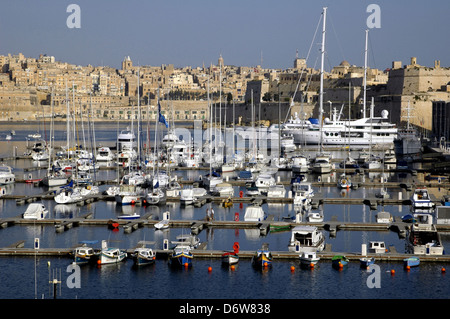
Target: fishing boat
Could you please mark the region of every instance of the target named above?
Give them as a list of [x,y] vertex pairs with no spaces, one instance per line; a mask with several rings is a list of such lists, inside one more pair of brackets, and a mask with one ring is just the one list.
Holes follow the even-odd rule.
[[156,255],[152,248],[144,247],[139,247],[134,250],[134,251],[131,256],[132,256],[134,263],[134,265],[139,266],[151,264],[154,264],[156,259]]
[[415,267],[419,266],[420,262],[420,261],[419,257],[411,257],[403,259],[404,267],[406,268],[411,267]]
[[11,184],[15,182],[15,176],[11,167],[3,164],[3,165],[0,166],[0,185],[2,185]]
[[339,270],[347,266],[349,261],[350,260],[346,257],[342,255],[336,255],[332,257],[332,267]]
[[264,268],[271,267],[272,265],[273,257],[271,253],[268,249],[268,245],[263,245],[264,247],[256,251],[252,258],[252,265],[256,268]]
[[75,248],[73,253],[74,255],[74,259],[76,264],[82,264],[93,263],[97,262],[99,256],[99,252],[97,252],[91,247],[86,245],[95,243],[98,241],[83,241],[81,246],[79,246]]
[[222,261],[223,264],[232,265],[238,263],[239,259],[239,254],[238,256],[240,246],[238,242],[235,242],[233,246],[233,250],[224,252],[221,257]]
[[362,268],[366,268],[375,263],[375,258],[373,257],[361,257],[360,260],[360,267]]
[[414,192],[411,197],[411,203],[413,208],[426,209],[430,209],[434,206],[427,189],[425,187],[415,188]]
[[322,232],[315,226],[303,225],[294,227],[291,232],[291,236],[288,247],[289,251],[300,252],[319,252],[323,250],[325,246],[325,238]]
[[368,252],[370,253],[379,254],[384,254],[386,251],[386,247],[385,242],[381,241],[370,241],[369,244]]
[[299,256],[300,261],[301,265],[308,266],[315,265],[319,262],[320,258],[320,257],[317,256],[316,252],[311,252],[303,251]]
[[27,219],[40,220],[44,219],[48,214],[49,213],[45,206],[41,203],[30,203],[27,208],[23,215],[23,219]]
[[121,249],[112,247],[108,247],[106,241],[102,241],[102,248],[100,254],[98,263],[101,264],[109,264],[118,263],[126,259],[127,255],[127,253]]
[[193,256],[191,251],[192,249],[190,245],[182,244],[184,245],[178,245],[174,247],[173,251],[170,255],[169,260],[170,265],[174,267],[182,267],[180,266],[188,267],[192,266],[192,262]]

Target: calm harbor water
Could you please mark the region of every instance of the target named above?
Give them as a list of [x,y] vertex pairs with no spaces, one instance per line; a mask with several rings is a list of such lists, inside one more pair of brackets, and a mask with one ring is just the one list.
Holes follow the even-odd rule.
[[[277,299],[446,299],[450,297],[449,275],[440,270],[450,265],[438,263],[422,263],[420,267],[405,271],[401,263],[380,262],[380,288],[370,288],[367,282],[371,273],[359,267],[358,263],[352,263],[342,271],[336,271],[328,261],[320,261],[315,269],[300,269],[298,261],[274,261],[272,268],[263,271],[252,268],[250,260],[241,259],[235,270],[222,267],[219,259],[195,259],[191,269],[172,269],[165,260],[158,259],[155,264],[135,269],[131,259],[116,265],[90,266],[80,266],[80,288],[69,288],[67,281],[72,273],[66,270],[72,261],[65,257],[0,257],[0,299],[53,299],[53,292],[49,281],[55,277],[62,282],[58,286],[57,297],[62,299]],[[190,230],[178,228],[161,231],[145,227],[128,234],[121,230],[114,232],[102,226],[88,226],[76,227],[58,234],[52,226],[10,226],[0,230],[0,247],[6,247],[21,240],[25,240],[25,247],[33,247],[34,238],[40,238],[40,247],[74,247],[82,240],[96,240],[99,248],[101,240],[108,240],[111,246],[128,249],[143,240],[155,242],[155,248],[162,248],[163,239],[175,240],[176,236]],[[163,207],[118,207],[115,202],[101,201],[82,206],[72,205],[56,205],[54,201],[43,200],[43,204],[48,208],[51,218],[72,218],[92,212],[95,218],[114,218],[125,213],[151,213],[161,219],[163,212],[170,211],[172,219],[203,219],[210,204],[198,208],[171,203]],[[207,249],[229,250],[237,240],[242,250],[256,250],[265,242],[272,251],[287,250],[290,232],[271,233],[261,237],[259,230],[205,229],[199,235],[201,242],[207,242]],[[371,240],[379,240],[403,253],[406,244],[396,233],[388,231],[339,231],[334,239],[324,232],[327,244],[336,252],[361,252],[361,245]],[[0,124],[0,157],[24,153],[26,146],[26,137],[37,130],[37,124]],[[323,210],[325,220],[333,219],[349,222],[374,222],[377,211],[372,211],[366,205],[325,205],[318,208]],[[355,190],[341,191],[335,187],[322,187],[314,190],[325,197],[343,197],[358,198],[370,196],[373,190],[360,188]],[[11,160],[5,162],[13,167],[18,179],[31,173],[36,177],[42,176],[47,165],[42,165],[42,170],[25,170],[40,165],[27,160]],[[96,123],[96,141],[113,145],[116,137],[117,123]],[[15,201],[2,199],[0,203],[0,218],[15,217],[25,212],[26,205],[17,205]],[[243,216],[246,206],[237,204],[227,210],[211,203],[215,211],[215,218],[219,220],[233,220],[236,212]],[[277,220],[294,212],[292,205],[264,204],[263,209]],[[40,194],[45,188],[23,183],[7,186],[7,194]],[[409,212],[409,206],[384,206],[396,218]],[[116,170],[99,170],[97,178],[102,181],[116,179]],[[192,179],[198,177],[199,171],[177,171],[181,178]],[[392,197],[410,197],[405,189],[388,189]],[[408,180],[411,175],[389,174],[389,181]],[[444,247],[450,247],[450,235],[442,234]],[[4,136],[14,129],[16,134],[11,141],[5,141]],[[290,172],[279,172],[280,178],[285,181],[291,177]],[[60,141],[64,140],[65,125],[60,125]],[[434,195],[438,197],[446,190],[436,189]],[[105,190],[110,185],[102,185],[100,190]],[[310,182],[318,178],[310,175]],[[322,177],[333,179],[333,175]],[[241,190],[236,188],[236,195]]]

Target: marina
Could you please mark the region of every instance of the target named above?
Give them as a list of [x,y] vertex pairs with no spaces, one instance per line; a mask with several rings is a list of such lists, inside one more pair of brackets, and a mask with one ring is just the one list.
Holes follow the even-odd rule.
[[[273,168],[268,160],[244,178],[241,173],[249,171],[244,162],[233,169],[215,173],[213,179],[208,179],[213,168],[207,162],[190,167],[180,164],[163,168],[171,173],[169,179],[152,167],[146,168],[146,174],[131,174],[135,169],[114,161],[101,161],[94,171],[95,177],[77,191],[97,190],[69,204],[60,204],[55,200],[57,195],[76,186],[69,181],[77,170],[64,170],[68,180],[68,185],[50,187],[41,182],[48,172],[48,161],[34,161],[27,152],[29,143],[21,139],[20,123],[12,126],[17,133],[14,140],[2,142],[2,162],[14,169],[15,182],[1,187],[6,190],[0,199],[2,207],[0,218],[0,263],[22,260],[26,263],[46,260],[63,268],[80,259],[75,259],[75,251],[94,251],[89,262],[80,262],[82,272],[105,272],[114,267],[116,275],[129,272],[127,264],[131,264],[132,276],[137,275],[135,267],[143,274],[148,272],[177,278],[176,271],[190,271],[193,281],[202,267],[207,273],[215,273],[218,267],[223,275],[242,272],[251,277],[260,272],[270,271],[271,280],[285,281],[276,270],[283,267],[290,276],[298,269],[306,268],[318,274],[326,271],[324,279],[334,275],[328,271],[361,271],[360,263],[373,261],[387,273],[405,271],[405,258],[418,257],[421,265],[410,268],[412,272],[433,267],[440,275],[450,261],[445,249],[450,243],[450,224],[443,209],[436,215],[437,209],[446,206],[447,191],[450,185],[444,173],[439,178],[430,178],[427,160],[412,162],[406,167],[388,164],[378,168],[342,168],[339,164],[351,153],[356,158],[360,150],[331,147],[325,149],[332,155],[331,168],[328,173],[317,173],[312,169],[317,148],[304,146],[290,153],[290,159],[305,153],[307,169],[300,171],[290,166]],[[443,254],[427,254],[413,255],[406,250],[407,237],[413,225],[406,215],[414,216],[413,195],[416,189],[426,189],[433,209],[429,211],[434,216],[433,223],[444,248]],[[308,255],[301,250],[290,249],[291,233],[298,227],[313,227],[323,238],[322,247]],[[104,152],[106,144],[113,155],[116,150],[109,134],[114,124],[96,123],[96,135]],[[141,188],[142,192],[128,204],[118,200],[114,189],[126,181],[129,190]],[[25,211],[33,203],[48,211],[43,218],[23,218]],[[94,292],[87,288],[75,293],[65,287],[59,288],[65,290],[59,298],[88,298]],[[363,250],[371,240],[386,243],[384,253]],[[159,190],[164,193],[163,200],[151,203],[146,196],[148,190]],[[353,179],[351,187],[342,188],[336,183],[344,171]],[[196,237],[196,245],[183,247],[179,241],[187,235]],[[336,256],[344,256],[347,265],[341,269],[332,264]],[[386,222],[377,222],[377,215],[385,210],[391,218]],[[105,298],[124,298],[123,292],[106,293]],[[390,196],[384,197],[375,196],[381,184]],[[230,292],[211,293],[212,298],[226,298]],[[291,298],[298,295],[289,291],[279,294],[280,298]],[[164,186],[156,189],[152,176],[157,176]],[[253,184],[260,174],[270,183]],[[272,293],[267,295],[260,292],[252,296],[274,298]],[[279,154],[276,148],[268,151],[275,158]],[[40,282],[41,291],[47,289],[48,284]],[[251,207],[259,208],[252,213],[245,214]],[[176,293],[175,298],[187,297],[182,293]],[[189,195],[189,190],[196,190],[195,196]],[[243,293],[236,293],[236,298],[243,298]],[[187,298],[201,297],[194,293]],[[106,242],[107,248],[102,248],[101,242]],[[91,284],[83,279],[85,287]],[[298,194],[304,199],[296,200]],[[33,278],[37,283],[43,279]]]

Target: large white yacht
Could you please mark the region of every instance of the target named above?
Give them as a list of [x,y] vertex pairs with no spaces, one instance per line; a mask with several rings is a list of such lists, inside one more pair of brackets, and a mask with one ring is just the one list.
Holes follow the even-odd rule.
[[[388,111],[383,110],[380,117],[373,116],[373,104],[372,104],[370,117],[364,117],[359,119],[349,120],[341,120],[338,116],[335,108],[332,119],[324,119],[321,131],[319,124],[311,124],[305,129],[295,131],[294,136],[296,141],[302,144],[313,144],[318,145],[321,141],[323,145],[362,145],[369,146],[371,142],[374,145],[386,145],[393,144],[394,140],[397,136],[397,129],[395,124],[389,122],[388,115]],[[321,140],[322,133],[322,142]]]

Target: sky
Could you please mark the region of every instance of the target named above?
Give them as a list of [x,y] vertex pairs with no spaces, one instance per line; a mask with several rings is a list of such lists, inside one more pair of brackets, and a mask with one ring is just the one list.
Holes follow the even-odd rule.
[[[450,42],[448,38],[450,27],[450,0],[419,1],[415,0],[328,0],[222,0],[68,0],[0,0],[2,4],[0,16],[0,55],[23,53],[27,57],[38,58],[40,54],[55,56],[56,60],[84,66],[89,65],[121,68],[121,63],[125,56],[130,56],[134,65],[160,66],[164,64],[172,64],[176,67],[199,67],[217,63],[219,56],[223,56],[225,65],[250,66],[284,69],[292,67],[297,51],[300,58],[307,58],[308,67],[320,68],[321,18],[322,8],[327,6],[326,54],[325,69],[329,70],[346,59],[350,64],[364,66],[365,31],[368,27],[367,20],[375,12],[366,10],[370,4],[379,5],[380,28],[369,28],[369,48],[368,67],[382,69],[390,68],[394,60],[409,65],[411,57],[417,57],[417,64],[433,67],[435,60],[440,60],[443,67],[450,67]],[[66,10],[70,4],[77,4],[80,9],[80,28],[69,28],[66,21],[74,12]],[[318,33],[314,36],[319,25]]]

